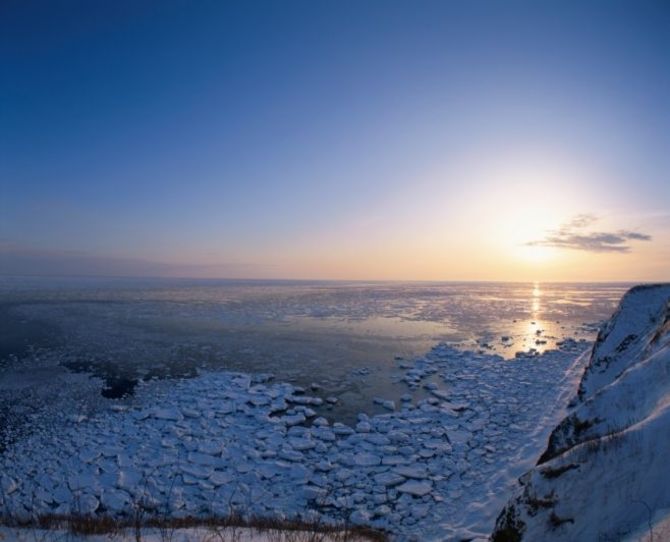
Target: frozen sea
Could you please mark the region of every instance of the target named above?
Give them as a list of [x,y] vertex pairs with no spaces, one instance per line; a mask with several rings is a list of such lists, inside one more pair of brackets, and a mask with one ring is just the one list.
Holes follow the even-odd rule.
[[0,280],[0,466],[4,509],[20,516],[46,512],[69,513],[84,505],[86,512],[128,514],[139,506],[166,507],[175,515],[244,512],[370,524],[393,532],[399,540],[448,540],[486,536],[515,479],[532,466],[571,395],[599,323],[609,317],[628,284],[399,283],[5,278]]
[[376,397],[394,398],[405,392],[398,382],[398,364],[424,354],[441,341],[466,350],[494,353],[511,360],[520,352],[549,350],[566,338],[591,340],[599,322],[609,316],[628,284],[312,282],[268,281],[4,277],[0,279],[0,372],[36,366],[48,380],[49,370],[91,374],[102,379],[101,394],[113,398],[132,393],[137,380],[194,376],[201,370],[223,369],[275,375],[276,380],[313,388],[319,396],[339,399],[331,408],[331,416],[349,422],[358,412],[377,413],[383,409],[372,401]]

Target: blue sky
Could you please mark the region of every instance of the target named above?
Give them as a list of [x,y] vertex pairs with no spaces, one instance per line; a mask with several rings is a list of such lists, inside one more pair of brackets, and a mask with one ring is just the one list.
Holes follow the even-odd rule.
[[[0,8],[0,272],[146,274],[309,278],[667,280],[670,215],[670,62],[670,5],[666,2],[328,2],[197,2],[7,1]],[[610,253],[577,246],[543,247],[541,241],[581,214],[595,217],[584,236],[632,231],[650,239],[634,238],[628,250]],[[546,254],[525,254],[523,247],[551,251]]]

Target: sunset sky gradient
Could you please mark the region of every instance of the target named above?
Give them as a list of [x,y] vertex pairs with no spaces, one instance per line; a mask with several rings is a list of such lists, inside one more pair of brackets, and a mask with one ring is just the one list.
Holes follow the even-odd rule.
[[361,1],[249,2],[7,1],[0,7],[0,274],[86,274],[269,278],[444,280],[670,280],[670,3],[662,1],[435,2]]

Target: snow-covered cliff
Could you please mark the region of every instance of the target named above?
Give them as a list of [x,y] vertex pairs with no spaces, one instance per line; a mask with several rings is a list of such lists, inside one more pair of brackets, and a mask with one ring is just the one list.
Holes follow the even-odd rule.
[[655,529],[662,529],[662,519],[670,514],[670,284],[634,287],[624,296],[616,312],[599,334],[569,414],[553,431],[546,450],[535,468],[521,478],[519,493],[508,504],[500,515],[491,538],[494,542],[551,540],[580,541],[607,541],[653,537]]

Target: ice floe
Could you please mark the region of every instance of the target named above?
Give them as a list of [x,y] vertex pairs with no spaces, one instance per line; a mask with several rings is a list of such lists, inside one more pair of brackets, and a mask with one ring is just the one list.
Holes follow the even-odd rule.
[[107,513],[126,515],[163,512],[176,516],[239,513],[256,515],[364,523],[387,529],[405,539],[432,540],[487,535],[516,477],[531,466],[576,381],[581,361],[575,361],[588,344],[566,339],[560,349],[537,355],[526,354],[509,361],[495,355],[460,351],[442,344],[406,366],[403,379],[412,390],[426,385],[431,397],[415,401],[412,394],[386,399],[389,412],[371,417],[361,413],[354,427],[320,417],[311,408],[322,401],[287,383],[270,383],[268,378],[228,372],[210,372],[187,380],[150,382],[139,386],[135,397],[77,421],[64,417],[47,429],[15,442],[0,457],[3,511],[21,518],[43,513]]

